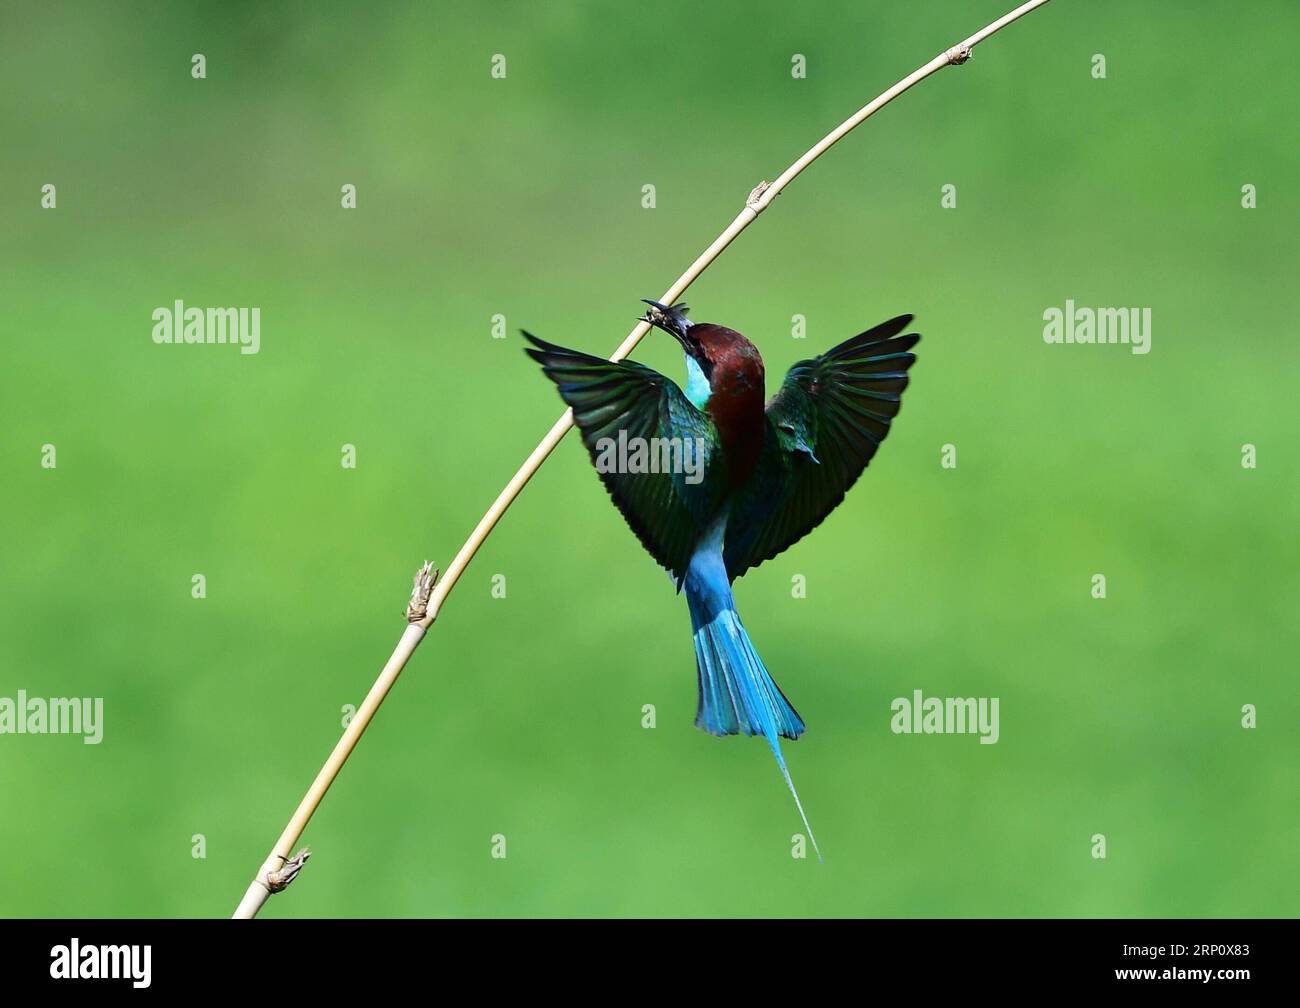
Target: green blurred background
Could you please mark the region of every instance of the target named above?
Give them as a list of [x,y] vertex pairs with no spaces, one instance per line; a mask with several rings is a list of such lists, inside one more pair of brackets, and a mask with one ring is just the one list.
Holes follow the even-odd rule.
[[[797,814],[762,742],[712,739],[692,727],[697,689],[686,609],[612,509],[575,438],[563,443],[480,553],[307,832],[316,858],[266,915],[1295,915],[1298,911],[1297,488],[1296,191],[1294,6],[1057,1],[896,102],[802,176],[689,293],[696,319],[730,323],[760,344],[770,376],[894,313],[916,312],[922,351],[896,432],[846,503],[813,536],[737,583],[739,607],[762,655],[811,728],[786,754],[828,863],[791,858]],[[103,696],[105,740],[0,735],[0,915],[228,915],[400,634],[411,572],[426,557],[444,563],[561,409],[554,389],[523,355],[517,329],[606,354],[628,333],[641,296],[657,297],[738,211],[746,195],[870,97],[1007,8],[1010,0],[792,4],[756,0],[726,7],[684,2],[537,4],[3,4],[0,43],[3,563],[0,567],[0,695]],[[150,312],[174,301],[262,308],[262,352],[152,343]],[[1151,307],[1153,351],[1044,344],[1042,311],[1069,298],[1081,305]],[[890,700],[912,694],[1001,698],[1001,741],[890,733]],[[634,356],[677,377],[681,358],[657,333]],[[57,210],[39,208],[42,184],[57,185]],[[342,184],[357,185],[358,209],[340,209]],[[1090,597],[1092,574],[1108,575],[1108,599]],[[190,78],[191,54],[207,56],[207,79]],[[1258,445],[1258,469],[1241,467],[1242,444]],[[1258,729],[1241,728],[1242,705],[1258,705]],[[1241,208],[1242,185],[1258,186],[1258,209]],[[957,445],[957,469],[940,468],[943,444]],[[791,339],[792,315],[807,316],[807,340]],[[957,186],[958,208],[940,208],[942,185]],[[357,469],[340,467],[342,444],[357,446]]]

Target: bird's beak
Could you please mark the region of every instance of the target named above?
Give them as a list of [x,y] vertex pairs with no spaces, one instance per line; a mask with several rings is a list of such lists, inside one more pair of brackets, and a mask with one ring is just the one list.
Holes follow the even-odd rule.
[[638,317],[638,321],[643,321],[672,335],[686,349],[686,334],[691,324],[685,317],[686,305],[668,306],[650,299],[641,299],[649,307],[643,316]]

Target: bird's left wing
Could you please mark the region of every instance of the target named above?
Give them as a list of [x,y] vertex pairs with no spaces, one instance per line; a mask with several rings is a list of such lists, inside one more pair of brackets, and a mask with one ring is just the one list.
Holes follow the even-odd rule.
[[628,361],[614,362],[545,342],[525,332],[533,347],[525,349],[556,384],[562,398],[573,409],[575,422],[600,476],[614,502],[645,548],[680,583],[697,541],[717,503],[720,488],[708,469],[717,441],[713,422],[687,399],[675,383],[650,368]]
[[841,501],[883,442],[900,407],[919,334],[900,335],[913,318],[904,314],[850,339],[814,359],[796,363],[766,407],[767,421],[764,446],[756,469],[732,507],[726,533],[724,559],[731,579],[780,553],[818,526]]

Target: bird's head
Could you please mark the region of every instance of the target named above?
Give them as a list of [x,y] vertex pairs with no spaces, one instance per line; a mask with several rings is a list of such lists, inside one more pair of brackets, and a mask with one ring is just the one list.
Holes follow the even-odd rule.
[[[649,299],[642,299],[649,307],[639,320],[647,322],[654,327],[663,330],[676,339],[688,357],[698,363],[706,376],[712,371],[712,363],[706,345],[691,331],[697,327],[686,317],[690,307],[683,302],[670,306]],[[706,330],[712,328],[706,325],[702,328]]]

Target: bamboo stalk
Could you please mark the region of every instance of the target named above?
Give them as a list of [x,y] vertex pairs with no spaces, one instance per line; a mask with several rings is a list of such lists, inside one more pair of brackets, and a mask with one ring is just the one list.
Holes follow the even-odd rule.
[[[254,917],[272,893],[283,890],[296,876],[311,851],[305,850],[291,858],[290,853],[331,785],[459,579],[500,518],[573,425],[571,410],[564,412],[484,514],[441,578],[427,562],[417,574],[406,629],[389,659],[305,795],[273,849],[249,887],[232,917],[245,919]],[[929,61],[856,112],[794,162],[773,183],[764,182],[754,189],[734,220],[659,299],[672,305],[725,249],[765,210],[787,185],[844,136],[911,87],[945,67],[967,62],[974,46],[1050,0],[1030,0]],[[628,356],[651,327],[643,320],[632,330],[610,359],[620,360]]]

